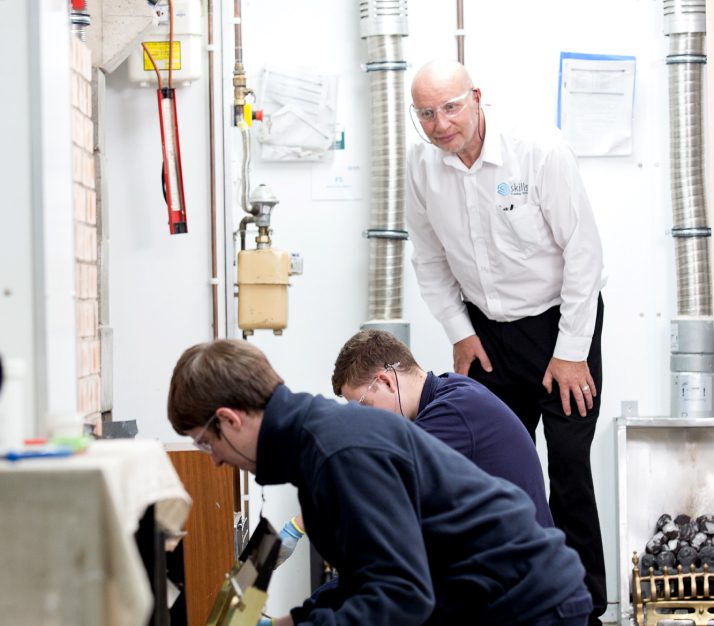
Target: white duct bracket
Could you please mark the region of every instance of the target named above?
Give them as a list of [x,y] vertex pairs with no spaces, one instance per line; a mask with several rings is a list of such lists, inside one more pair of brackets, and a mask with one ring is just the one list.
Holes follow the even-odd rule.
[[360,0],[360,36],[364,38],[375,36],[408,36],[408,21],[407,0]]
[[129,55],[134,48],[139,45],[144,35],[157,24],[158,19],[154,11],[145,0],[87,0],[87,9],[91,17],[91,25],[87,29],[87,43],[92,51],[93,64],[107,73],[113,72]]
[[664,34],[667,35],[683,33],[706,33],[706,0],[663,0],[664,20]]

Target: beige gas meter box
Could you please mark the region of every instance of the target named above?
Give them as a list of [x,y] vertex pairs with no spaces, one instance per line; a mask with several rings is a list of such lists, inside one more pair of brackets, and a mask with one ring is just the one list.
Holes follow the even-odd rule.
[[280,334],[287,325],[288,290],[288,278],[291,272],[291,256],[289,252],[269,248],[253,250],[241,250],[237,255],[238,309],[238,326],[248,334],[257,329],[266,329],[273,330],[275,334]]

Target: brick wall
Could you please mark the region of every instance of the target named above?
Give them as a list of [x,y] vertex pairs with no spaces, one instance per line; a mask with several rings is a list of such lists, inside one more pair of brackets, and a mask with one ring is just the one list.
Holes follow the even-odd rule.
[[78,362],[78,410],[85,422],[98,426],[101,421],[100,403],[101,385],[99,324],[97,214],[96,181],[94,158],[94,128],[92,120],[92,70],[90,49],[76,37],[72,37],[72,120],[73,196],[75,231],[75,264],[76,326]]

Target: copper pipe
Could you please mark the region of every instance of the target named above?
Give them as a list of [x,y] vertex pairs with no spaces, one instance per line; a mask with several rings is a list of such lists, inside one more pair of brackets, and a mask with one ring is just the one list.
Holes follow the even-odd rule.
[[149,49],[143,41],[142,46],[150,61],[156,74],[158,83],[158,89],[162,91],[162,79],[155,60]]
[[456,35],[457,43],[457,50],[458,60],[463,66],[464,62],[464,25],[463,4],[463,0],[457,0],[457,31]]
[[214,41],[213,32],[213,0],[207,0],[208,26],[208,96],[209,118],[209,148],[210,178],[209,182],[210,190],[210,219],[211,241],[211,279],[212,315],[213,338],[217,339],[219,335],[218,304],[218,271],[216,217],[216,197],[215,188],[216,184],[215,163],[215,130],[214,107],[214,54],[213,45]]

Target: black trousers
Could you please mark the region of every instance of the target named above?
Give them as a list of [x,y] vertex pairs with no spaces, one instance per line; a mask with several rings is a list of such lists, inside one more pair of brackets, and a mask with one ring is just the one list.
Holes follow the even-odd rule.
[[582,418],[571,396],[571,416],[565,416],[561,403],[559,386],[554,381],[552,393],[548,394],[541,381],[553,353],[558,333],[560,309],[556,306],[539,315],[511,322],[495,322],[488,319],[474,304],[466,303],[473,326],[493,366],[492,373],[485,372],[477,359],[470,367],[469,376],[485,385],[505,402],[519,417],[535,441],[535,430],[542,416],[548,455],[548,471],[550,483],[549,503],[556,526],[565,533],[567,544],[577,551],[586,570],[586,584],[593,600],[592,624],[600,624],[596,618],[607,609],[605,568],[601,534],[591,472],[590,451],[599,412],[602,386],[601,338],[604,308],[602,297],[599,297],[595,330],[587,362],[598,392],[591,410]]

